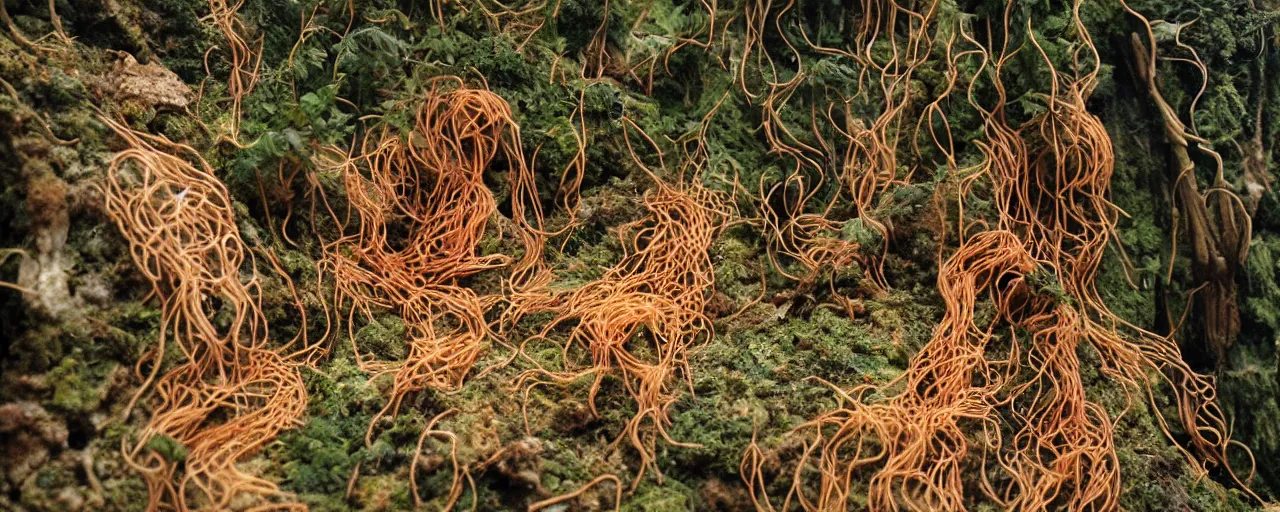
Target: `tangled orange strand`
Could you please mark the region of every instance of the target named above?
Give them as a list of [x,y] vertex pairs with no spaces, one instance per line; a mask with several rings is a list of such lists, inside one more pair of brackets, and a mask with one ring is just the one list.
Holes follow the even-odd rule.
[[[855,93],[849,97],[826,86],[820,93],[830,104],[810,106],[811,142],[805,142],[783,122],[783,112],[791,98],[808,78],[801,63],[801,53],[782,29],[783,19],[796,7],[793,0],[771,15],[772,2],[755,2],[744,9],[747,28],[742,68],[751,54],[769,70],[766,91],[756,94],[747,89],[747,75],[741,70],[737,78],[749,98],[760,98],[764,133],[771,152],[791,158],[795,165],[786,178],[766,188],[763,178],[760,184],[761,214],[771,260],[784,275],[808,284],[823,268],[846,268],[854,261],[867,268],[875,283],[885,286],[882,261],[887,255],[890,226],[876,216],[876,203],[892,186],[910,181],[910,173],[900,176],[902,164],[897,155],[905,116],[913,111],[912,79],[916,70],[931,56],[939,1],[925,1],[919,7],[892,2],[864,2],[848,49],[827,47],[814,43],[802,28],[799,33],[805,44],[818,55],[848,58],[860,66]],[[769,16],[798,66],[792,79],[780,83],[773,60],[763,48],[762,39]],[[862,246],[838,237],[843,226],[854,218],[886,240],[878,258],[865,257]],[[866,88],[869,77],[875,77],[883,104],[869,127],[853,113],[852,105],[871,96]],[[916,128],[942,113],[938,104],[952,91],[945,89],[921,113]],[[848,197],[853,216],[842,221],[830,217],[841,197]],[[839,185],[839,194],[832,195],[824,207],[813,206],[828,180]],[[804,273],[791,275],[780,263],[779,254],[797,262]],[[892,49],[887,60],[877,55],[882,45]],[[838,141],[828,141],[823,131],[836,134]],[[908,27],[904,35],[899,28]]]
[[[273,483],[240,470],[235,464],[258,451],[283,431],[300,423],[308,398],[298,370],[319,348],[305,341],[305,320],[297,339],[275,349],[267,347],[268,327],[261,309],[260,282],[249,253],[240,237],[227,191],[194,149],[154,136],[145,135],[103,119],[130,146],[112,159],[103,189],[107,211],[128,242],[134,262],[151,283],[161,309],[159,340],[150,357],[152,368],[128,409],[152,387],[158,399],[151,418],[132,448],[122,446],[126,462],[143,474],[150,491],[149,510],[227,509],[233,501],[249,498],[256,508],[303,508]],[[149,446],[161,435],[172,439],[188,450],[184,461],[170,460]],[[184,354],[184,360],[159,377],[167,344],[172,337]],[[175,154],[186,154],[198,159],[198,168]],[[253,274],[246,279],[241,276],[246,261]],[[287,352],[300,338],[304,342],[298,351]],[[137,366],[140,377],[147,357]]]
[[[237,13],[244,4],[243,0],[233,3],[223,0],[209,0],[210,18],[226,40],[230,63],[230,73],[227,79],[227,90],[231,97],[231,106],[229,110],[230,125],[228,139],[238,146],[243,99],[250,94],[257,83],[260,73],[263,40],[259,39],[254,49],[242,34],[246,32],[243,22],[239,18]],[[206,52],[206,73],[209,72]]]
[[[571,292],[554,310],[556,315],[535,338],[523,342],[522,347],[535,339],[548,339],[554,329],[575,321],[562,348],[565,363],[570,366],[574,348],[587,348],[591,357],[591,367],[553,371],[539,367],[521,375],[517,384],[527,392],[534,386],[555,383],[566,384],[588,375],[594,378],[588,395],[590,410],[596,415],[595,400],[605,376],[618,374],[629,395],[635,400],[639,410],[614,443],[627,439],[641,456],[640,470],[632,484],[633,490],[650,468],[656,472],[655,446],[658,436],[676,446],[688,446],[670,438],[665,429],[670,425],[669,410],[678,398],[671,386],[681,375],[692,386],[687,357],[688,349],[711,336],[712,324],[704,311],[714,279],[708,250],[730,213],[721,194],[704,188],[696,179],[669,183],[648,169],[635,154],[627,137],[628,148],[655,185],[644,197],[649,217],[619,228],[626,256],[600,279]],[[631,345],[642,341],[650,344],[651,356]],[[647,420],[653,424],[652,432],[642,429]],[[628,118],[623,125],[639,130]]]
[[[375,378],[387,373],[395,376],[390,399],[370,424],[365,441],[371,444],[380,419],[397,413],[406,398],[425,389],[454,390],[461,386],[489,341],[498,339],[498,331],[484,316],[506,299],[499,295],[479,295],[457,281],[489,269],[510,268],[510,276],[504,280],[504,289],[514,295],[537,296],[550,277],[542,259],[542,214],[530,169],[526,165],[517,127],[506,101],[486,89],[470,88],[458,77],[443,77],[432,80],[411,132],[402,136],[386,125],[379,133],[365,137],[359,158],[333,159],[345,179],[348,202],[359,218],[357,231],[328,244],[320,272],[333,278],[335,304],[348,304],[348,328],[358,363]],[[479,245],[497,211],[497,200],[484,182],[484,173],[497,160],[508,166],[507,187],[511,197],[514,232],[525,251],[517,259],[504,254],[479,254]],[[408,355],[404,361],[379,361],[362,354],[354,332],[357,314],[369,321],[379,309],[395,311],[408,327]],[[423,436],[449,438],[450,433],[428,429]],[[520,314],[504,312],[503,318],[516,318]],[[460,494],[451,495],[451,504]]]
[[[1114,235],[1117,210],[1107,199],[1114,153],[1102,123],[1084,109],[1095,82],[1099,58],[1079,17],[1079,1],[1073,4],[1073,21],[1082,43],[1071,57],[1077,68],[1073,75],[1058,72],[1027,24],[1028,43],[1047,66],[1051,80],[1047,109],[1016,129],[1007,126],[1002,69],[1017,50],[1001,49],[990,69],[997,98],[991,110],[969,99],[984,119],[986,140],[976,142],[986,160],[960,182],[960,248],[943,264],[937,283],[947,310],[931,341],[913,358],[905,375],[884,386],[864,385],[842,394],[842,406],[797,428],[809,434],[782,508],[788,510],[793,501],[806,510],[844,509],[848,504],[853,480],[869,474],[867,504],[871,510],[963,509],[974,499],[965,492],[972,485],[1002,509],[1117,509],[1121,489],[1112,431],[1116,421],[1104,407],[1087,399],[1080,375],[1079,348],[1090,347],[1099,356],[1103,372],[1131,394],[1146,393],[1164,434],[1174,436],[1157,406],[1155,383],[1169,383],[1190,449],[1179,446],[1193,463],[1222,467],[1248,493],[1227,463],[1228,428],[1215,400],[1211,378],[1194,373],[1182,359],[1175,342],[1130,324],[1106,309],[1094,282],[1107,244]],[[963,205],[973,184],[982,179],[991,181],[999,220],[995,229],[968,235]],[[742,461],[742,474],[759,509],[774,510],[767,494],[763,451],[753,442]],[[976,322],[980,293],[986,293],[997,314],[982,325]],[[819,474],[815,498],[805,482],[812,464]],[[1013,1],[1004,12],[1004,39],[1010,39]],[[966,42],[982,46],[962,31]]]

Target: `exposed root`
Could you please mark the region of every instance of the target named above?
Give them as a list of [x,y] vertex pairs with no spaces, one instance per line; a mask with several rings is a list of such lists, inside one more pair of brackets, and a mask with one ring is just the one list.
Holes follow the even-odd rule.
[[[1148,95],[1159,113],[1164,126],[1164,137],[1169,147],[1172,159],[1170,171],[1175,201],[1174,237],[1172,254],[1177,255],[1178,230],[1184,230],[1191,247],[1193,270],[1204,289],[1199,299],[1205,324],[1205,340],[1216,364],[1225,364],[1226,353],[1239,332],[1240,324],[1236,293],[1236,276],[1246,261],[1252,230],[1249,208],[1234,192],[1225,178],[1221,156],[1211,148],[1208,142],[1194,134],[1195,130],[1184,125],[1174,110],[1163,97],[1157,85],[1155,74],[1155,39],[1149,22],[1137,12],[1129,10],[1130,14],[1140,19],[1146,27],[1146,40],[1152,45],[1149,49],[1136,32],[1131,38],[1133,70],[1146,87]],[[1189,150],[1193,147],[1217,162],[1214,182],[1201,193]],[[1192,50],[1193,62],[1207,80],[1207,69]],[[1168,267],[1172,273],[1173,263],[1172,256]],[[1176,39],[1179,47],[1189,48]],[[1190,108],[1194,114],[1194,100]]]

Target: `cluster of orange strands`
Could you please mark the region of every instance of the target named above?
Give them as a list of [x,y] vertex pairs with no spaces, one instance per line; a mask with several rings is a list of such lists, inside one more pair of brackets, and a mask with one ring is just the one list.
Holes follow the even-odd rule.
[[[359,219],[354,232],[328,244],[319,269],[334,282],[334,304],[349,304],[348,323],[352,346],[360,366],[375,378],[388,373],[395,375],[390,400],[370,425],[365,441],[371,443],[380,417],[397,412],[406,398],[426,389],[447,391],[459,388],[490,341],[499,339],[501,328],[486,320],[486,314],[508,299],[500,295],[480,295],[457,281],[488,269],[510,268],[503,288],[521,304],[546,302],[545,295],[537,292],[551,277],[542,262],[543,239],[541,211],[510,109],[506,101],[488,90],[468,87],[457,77],[441,77],[431,82],[410,134],[401,134],[387,126],[365,137],[359,157],[338,163],[346,186],[348,203]],[[478,245],[497,212],[497,201],[482,179],[497,156],[509,166],[508,178],[515,232],[525,251],[518,259],[503,254],[479,255]],[[361,353],[354,330],[357,314],[366,321],[384,309],[400,314],[408,329],[408,354],[403,361],[380,361]],[[418,451],[427,438],[455,439],[451,433],[433,428],[449,411],[436,417],[423,432]],[[462,491],[457,477],[446,508],[453,506]],[[501,317],[514,323],[522,313],[510,307]],[[455,478],[463,473],[454,459]],[[412,466],[416,474],[417,456]]]
[[[695,179],[669,183],[649,169],[631,150],[635,161],[655,185],[644,195],[648,217],[618,228],[626,256],[600,278],[571,292],[550,309],[557,314],[534,339],[547,339],[555,329],[575,321],[563,344],[563,359],[568,367],[558,372],[540,368],[522,374],[520,381],[526,392],[534,385],[572,382],[587,375],[593,378],[589,394],[590,410],[596,415],[595,398],[606,375],[618,374],[628,394],[636,401],[638,412],[628,423],[618,440],[627,439],[641,456],[641,467],[631,488],[638,484],[648,468],[657,472],[655,444],[659,436],[675,446],[683,444],[667,436],[669,410],[679,397],[672,388],[681,375],[692,385],[687,356],[689,348],[713,335],[711,320],[703,313],[714,281],[709,249],[730,213],[723,195],[705,188]],[[576,351],[585,348],[590,354],[591,366],[581,369],[572,367]],[[637,346],[641,339],[651,344],[646,351]],[[651,422],[653,429],[644,429],[645,421]],[[628,119],[623,122],[638,129]]]
[[[944,42],[948,85],[923,107],[913,104],[912,76],[936,50],[938,0],[914,9],[894,1],[866,2],[850,50],[808,44],[817,54],[849,57],[862,68],[856,93],[811,108],[812,134],[797,137],[783,122],[782,111],[805,79],[799,51],[784,37],[798,67],[784,83],[764,45],[770,15],[779,33],[794,1],[776,10],[769,0],[754,0],[742,10],[746,36],[737,69],[742,94],[761,109],[765,139],[772,150],[796,164],[781,182],[759,184],[760,223],[771,259],[785,275],[779,256],[798,263],[806,274],[789,276],[807,283],[822,269],[864,264],[883,285],[879,264],[838,234],[847,221],[830,218],[839,198],[850,199],[853,216],[887,237],[891,228],[875,218],[875,201],[911,175],[900,176],[899,148],[908,113],[918,114],[912,139],[917,155],[923,134],[963,177],[956,190],[958,249],[941,263],[937,285],[946,309],[933,337],[895,382],[840,391],[841,406],[798,427],[806,440],[781,509],[839,510],[851,504],[854,479],[867,478],[867,505],[874,510],[961,509],[982,498],[1009,509],[1116,509],[1121,490],[1112,430],[1117,418],[1086,398],[1077,353],[1082,344],[1098,354],[1105,373],[1132,395],[1143,393],[1156,405],[1155,375],[1170,384],[1190,459],[1230,470],[1226,420],[1214,401],[1212,382],[1184,364],[1173,341],[1130,324],[1108,311],[1093,283],[1119,213],[1107,200],[1113,154],[1106,130],[1084,107],[1096,80],[1097,55],[1075,7],[1076,67],[1093,65],[1093,71],[1058,71],[1028,30],[1030,46],[1012,50],[978,42],[959,21]],[[389,402],[368,428],[369,443],[380,420],[418,391],[459,389],[491,341],[504,341],[506,328],[532,312],[553,315],[537,335],[518,345],[551,340],[562,345],[564,369],[528,369],[516,381],[522,391],[590,378],[590,409],[607,377],[616,375],[638,409],[614,444],[627,440],[642,458],[632,489],[656,463],[657,439],[679,446],[666,432],[680,379],[691,383],[687,351],[713,334],[705,309],[714,283],[710,249],[733,212],[730,200],[684,172],[706,156],[702,143],[673,181],[657,151],[660,173],[650,169],[631,146],[629,118],[622,121],[627,149],[654,186],[644,195],[648,216],[618,229],[626,256],[600,279],[564,293],[551,290],[552,275],[543,262],[542,211],[510,108],[501,97],[452,76],[433,80],[408,134],[386,125],[362,138],[358,156],[337,161],[357,226],[326,245],[320,273],[334,284],[332,303],[347,306],[348,334],[361,369],[394,379]],[[169,153],[194,150],[114,126],[132,147],[113,160],[106,189],[108,208],[163,305],[164,321],[150,377],[160,401],[138,444],[125,452],[151,485],[151,507],[188,508],[188,499],[220,509],[242,494],[283,499],[276,487],[233,466],[301,418],[307,397],[296,370],[318,351],[304,338],[270,350],[254,277],[241,278],[247,251],[237,232],[227,193],[201,159],[199,168]],[[991,108],[967,98],[984,122],[983,163],[959,170],[943,104],[964,81],[958,63],[975,57],[997,95]],[[1013,129],[1007,123],[1001,69],[1019,51],[1038,51],[1051,78],[1046,111]],[[506,165],[514,228],[523,255],[480,254],[479,246],[499,208],[483,177],[496,160]],[[381,361],[360,351],[354,327],[381,311],[394,311],[408,325],[408,354],[403,361]],[[231,44],[233,119],[259,63],[238,34],[235,8],[213,1],[214,19]],[[470,474],[457,460],[457,437],[436,426],[456,409],[434,416],[421,434],[410,475],[416,501],[418,458],[429,438],[449,441],[455,477],[444,507],[454,507]],[[540,1],[515,9],[475,3],[496,26],[515,27],[526,41],[543,26]],[[758,509],[773,510],[764,451],[753,442],[740,468]],[[509,269],[500,295],[479,295],[459,280],[493,269]],[[144,447],[157,435],[171,436],[191,451],[183,468]],[[965,200],[989,189],[998,213],[996,225],[965,217]],[[582,76],[604,74],[607,14],[591,43]],[[176,337],[187,360],[157,379],[167,338]],[[868,128],[853,113],[856,103],[874,95],[885,102]],[[585,165],[586,125],[566,178],[575,192]],[[568,495],[533,504],[531,510],[562,502],[608,480],[621,487],[617,475],[603,475]],[[716,37],[717,15],[712,1],[707,41],[683,40],[665,54],[687,45],[709,48]],[[213,321],[215,297],[233,311],[231,326],[219,330]],[[1062,294],[1046,293],[1039,284],[1047,278],[1061,284]],[[840,185],[836,195],[823,192],[829,179]],[[1002,28],[1010,39],[1011,1]],[[748,69],[769,70],[771,75],[748,76]],[[430,4],[443,23],[442,2]],[[577,198],[564,197],[571,215]],[[978,314],[987,303],[995,315]]]
[[[1085,396],[1077,350],[1085,345],[1098,354],[1103,372],[1132,395],[1146,394],[1165,434],[1173,436],[1155,401],[1157,378],[1168,382],[1183,429],[1188,459],[1208,467],[1219,466],[1235,479],[1227,461],[1228,427],[1215,401],[1211,378],[1196,373],[1182,361],[1174,339],[1150,333],[1113,315],[1101,300],[1094,281],[1105,250],[1115,233],[1116,208],[1107,201],[1114,154],[1103,124],[1084,107],[1094,85],[1098,58],[1074,3],[1073,21],[1081,43],[1071,60],[1092,70],[1070,74],[1056,70],[1027,25],[1028,44],[1021,49],[989,51],[958,26],[959,38],[976,49],[950,54],[981,57],[981,68],[989,71],[997,97],[989,110],[969,98],[984,120],[985,140],[975,141],[986,158],[975,168],[968,169],[957,191],[959,248],[941,266],[937,287],[947,307],[931,341],[914,357],[903,376],[884,386],[864,385],[840,393],[842,406],[798,427],[806,440],[781,509],[840,510],[850,506],[853,480],[867,479],[867,506],[872,510],[960,510],[981,499],[965,491],[974,489],[1002,509],[1116,510],[1121,489],[1112,431],[1117,419]],[[1051,80],[1047,110],[1015,129],[1007,125],[1001,69],[1017,51],[1037,51]],[[775,510],[766,492],[765,452],[753,442],[742,462],[742,473],[758,509]],[[964,217],[964,202],[983,179],[992,191],[999,218],[996,226]],[[974,308],[989,300],[996,314],[980,323]],[[1048,279],[1059,282],[1062,294],[1048,293],[1034,283]],[[1003,34],[1010,37],[1013,2],[1005,12]],[[950,60],[952,77],[957,75],[956,60]]]
[[[226,41],[230,70],[226,83],[231,105],[228,111],[231,124],[228,131],[230,139],[234,144],[238,141],[243,99],[252,91],[258,80],[262,54],[261,55],[262,40],[258,41],[256,51],[241,35],[246,31],[237,14],[245,2],[241,0],[231,4],[227,0],[209,0],[210,13],[207,17],[221,33]],[[215,47],[210,48],[205,55],[206,74],[209,72],[207,59],[209,54],[219,48]]]
[[[227,191],[195,149],[159,137],[142,134],[105,120],[129,146],[112,159],[103,189],[107,210],[127,241],[136,266],[153,285],[153,295],[160,303],[161,317],[158,344],[137,366],[140,378],[148,360],[152,367],[134,401],[149,393],[156,395],[151,418],[133,446],[123,446],[126,461],[144,475],[150,489],[149,510],[227,509],[234,503],[265,509],[300,508],[271,482],[243,472],[234,465],[262,448],[283,430],[298,424],[306,408],[306,392],[298,369],[319,352],[301,329],[297,338],[278,347],[268,347],[268,327],[260,305],[260,282],[256,271],[246,278],[242,270],[254,267],[252,255],[240,237]],[[159,436],[168,436],[188,450],[184,462],[171,461],[147,446]],[[176,343],[185,357],[160,375],[168,344]],[[197,162],[197,166],[177,155],[183,155]]]
[[[795,165],[785,180],[769,184],[760,180],[761,216],[774,266],[794,280],[811,281],[822,268],[845,268],[856,262],[868,267],[875,281],[884,284],[880,268],[883,257],[871,259],[861,255],[863,247],[836,236],[847,221],[830,218],[838,200],[846,199],[855,219],[886,237],[890,228],[875,217],[875,202],[894,185],[907,182],[911,177],[899,175],[899,143],[912,92],[911,83],[916,69],[928,60],[933,43],[930,23],[938,7],[937,1],[916,12],[894,2],[865,2],[848,50],[821,46],[810,41],[803,28],[799,32],[813,54],[848,58],[860,67],[854,91],[842,91],[827,87],[822,93],[826,101],[810,104],[810,143],[790,131],[782,121],[782,112],[798,89],[810,78],[801,65],[801,52],[785,37],[786,45],[797,67],[789,80],[781,81],[774,61],[763,44],[773,1],[748,2],[743,15],[747,35],[741,55],[738,80],[745,96],[760,107],[765,138],[772,152],[790,158]],[[853,113],[853,107],[871,96],[868,87],[876,89],[882,102],[869,127]],[[839,184],[839,194],[830,194],[826,204],[815,209],[814,203],[829,178]],[[791,0],[772,15],[779,34],[796,4]],[[941,114],[940,103],[949,89],[925,109],[916,128]],[[804,275],[791,275],[777,262],[780,254],[800,265]],[[746,72],[752,59],[758,69],[770,71],[766,76],[749,77]],[[882,43],[894,48],[887,56],[879,54]],[[765,90],[755,93],[750,86],[761,81]],[[838,139],[829,142],[823,133],[834,133]],[[833,177],[826,172],[833,162],[837,168]]]
[[[351,321],[357,313],[370,320],[377,309],[397,311],[409,329],[409,353],[405,361],[374,361],[362,355],[351,332],[352,344],[362,367],[376,376],[389,372],[396,374],[392,398],[383,413],[394,412],[407,395],[426,389],[450,390],[459,387],[495,330],[484,315],[503,299],[498,296],[481,296],[456,281],[491,268],[512,267],[509,288],[522,291],[541,278],[540,213],[532,187],[532,176],[524,161],[517,130],[506,102],[488,90],[468,88],[459,79],[451,77],[433,81],[412,132],[403,136],[388,127],[366,138],[359,157],[342,163],[348,202],[360,219],[356,231],[330,244],[320,268],[335,282],[334,304],[350,304]],[[483,173],[500,153],[511,167],[509,173],[517,230],[526,250],[518,261],[502,254],[479,256],[477,246],[498,206],[483,180]],[[536,223],[524,224],[526,204]]]
[[[1038,308],[1039,304],[1028,304],[1022,278],[1036,263],[1018,247],[1017,237],[1007,232],[988,232],[975,236],[942,266],[938,288],[947,302],[947,309],[933,341],[914,358],[905,375],[905,391],[883,403],[869,402],[865,396],[880,389],[869,384],[841,393],[844,407],[825,414],[801,427],[814,433],[803,449],[805,463],[797,464],[793,478],[797,483],[780,508],[789,511],[793,499],[806,510],[843,509],[852,492],[851,480],[864,465],[882,464],[869,481],[868,500],[873,509],[957,510],[964,507],[962,463],[968,453],[966,421],[998,436],[1001,427],[992,416],[999,392],[1012,382],[1020,364],[1015,348],[1004,361],[988,361],[987,350],[997,323],[1024,308]],[[763,454],[753,444],[742,464],[758,508],[774,510],[763,490],[767,482],[761,470]],[[976,325],[974,309],[981,293],[993,291],[997,304],[1005,307],[991,325]],[[821,476],[816,498],[809,497],[800,483],[808,476],[810,458]]]
[[[542,261],[543,228],[540,208],[507,103],[488,90],[468,88],[459,78],[436,79],[428,92],[412,132],[404,137],[389,128],[365,139],[360,156],[338,163],[346,184],[348,202],[360,219],[355,232],[329,244],[321,269],[335,284],[334,304],[351,304],[348,325],[353,330],[357,313],[367,320],[380,310],[397,311],[409,328],[409,353],[404,361],[374,361],[361,356],[354,332],[349,334],[362,367],[375,375],[395,373],[391,399],[379,416],[397,411],[406,397],[425,389],[454,390],[462,384],[489,340],[503,340],[503,329],[528,314],[552,312],[555,316],[534,339],[549,339],[558,328],[574,322],[563,344],[566,365],[577,348],[588,349],[592,366],[552,371],[539,367],[522,374],[517,385],[527,391],[540,384],[567,383],[589,375],[595,378],[589,395],[594,413],[594,399],[606,375],[618,374],[640,410],[617,439],[627,439],[643,458],[637,484],[647,468],[655,468],[656,437],[667,438],[668,410],[678,397],[672,388],[679,375],[688,378],[687,349],[711,334],[711,321],[702,313],[713,282],[709,248],[728,214],[725,199],[694,181],[670,183],[648,171],[656,187],[645,197],[650,217],[619,228],[628,255],[599,280],[569,292],[551,292],[551,276]],[[497,204],[481,178],[499,153],[510,168],[513,219],[525,252],[518,260],[502,254],[479,255],[477,247]],[[445,507],[455,504],[470,473],[456,461],[456,436],[434,426],[453,411],[446,411],[432,420],[419,441],[419,455],[427,438],[443,439],[452,445],[455,480]],[[511,268],[502,296],[480,296],[456,280],[495,268]],[[497,322],[488,322],[485,315],[504,302],[507,306]],[[641,351],[632,345],[642,336],[652,340],[651,351]],[[365,441],[372,441],[376,418]],[[389,234],[392,223],[403,231]],[[564,198],[566,205],[576,204],[575,198]],[[605,476],[593,483],[618,478]]]

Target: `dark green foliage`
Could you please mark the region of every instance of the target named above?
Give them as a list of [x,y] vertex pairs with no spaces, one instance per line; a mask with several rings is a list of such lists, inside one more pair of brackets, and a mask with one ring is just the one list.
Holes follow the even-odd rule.
[[337,495],[343,493],[356,465],[374,461],[388,454],[389,446],[380,440],[371,447],[365,447],[365,435],[373,416],[381,406],[381,399],[368,383],[367,376],[342,360],[337,360],[325,368],[325,373],[309,371],[304,375],[309,396],[308,411],[310,418],[301,428],[287,432],[279,440],[280,450],[272,455],[280,460],[286,477],[284,483],[290,489],[304,495]]

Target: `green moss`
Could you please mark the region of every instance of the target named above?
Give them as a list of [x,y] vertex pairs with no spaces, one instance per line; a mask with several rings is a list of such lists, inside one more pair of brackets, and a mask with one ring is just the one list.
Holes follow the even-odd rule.
[[1267,345],[1245,344],[1233,351],[1230,370],[1220,373],[1217,381],[1220,400],[1225,410],[1232,411],[1233,437],[1250,450],[1251,455],[1238,446],[1231,451],[1233,468],[1239,473],[1247,475],[1251,468],[1256,469],[1254,491],[1274,495],[1280,492],[1280,469],[1264,462],[1273,454],[1280,453],[1280,382],[1277,378],[1276,344]]
[[[376,475],[361,478],[356,491],[364,505],[358,509],[368,511],[391,510],[408,510],[413,508],[413,501],[405,475]],[[337,500],[332,500],[325,505],[321,505],[321,509],[328,508],[332,510],[350,510],[351,506],[341,506]]]
[[147,442],[146,447],[158,453],[165,458],[174,462],[181,462],[187,460],[188,452],[185,446],[170,436],[160,434],[153,437]]
[[681,512],[694,510],[694,500],[692,491],[674,481],[671,485],[663,486],[651,486],[646,489],[640,489],[632,496],[628,498],[622,510],[629,512]]
[[65,350],[62,330],[53,326],[45,325],[30,329],[19,338],[12,341],[9,347],[12,358],[4,362],[7,369],[18,372],[29,373],[41,373],[51,368],[59,362],[64,355]]
[[285,475],[284,484],[287,488],[305,497],[310,501],[323,502],[326,495],[343,494],[357,464],[372,462],[387,454],[385,445],[365,446],[365,436],[374,415],[381,407],[383,399],[369,384],[367,375],[357,369],[347,359],[334,359],[321,371],[305,371],[304,380],[308,393],[308,420],[303,426],[282,434],[270,458],[278,460]]
[[92,379],[85,375],[85,365],[73,358],[66,358],[55,368],[46,375],[54,389],[52,401],[53,406],[65,412],[77,414],[85,414],[97,408],[103,397],[102,391],[98,389]]
[[1251,244],[1247,265],[1246,296],[1242,309],[1243,314],[1251,316],[1253,321],[1263,324],[1273,332],[1280,331],[1280,258],[1280,237],[1270,233],[1262,233]]
[[366,352],[387,360],[401,360],[407,355],[407,344],[408,338],[407,329],[402,319],[394,315],[383,315],[373,319],[356,333],[355,344],[362,352]]
[[681,480],[696,481],[700,479],[697,471],[713,474],[731,475],[735,473],[751,436],[754,425],[752,416],[743,414],[745,411],[760,410],[764,404],[760,400],[740,399],[736,400],[716,387],[732,387],[730,383],[719,384],[710,381],[720,376],[713,372],[695,382],[695,388],[705,391],[695,398],[686,398],[679,403],[673,414],[673,424],[669,429],[672,438],[678,441],[697,445],[692,447],[675,447],[665,451],[664,472]]
[[140,100],[130,100],[122,103],[119,106],[118,112],[129,124],[131,128],[145,132],[148,130],[148,126],[158,113],[155,108]]

